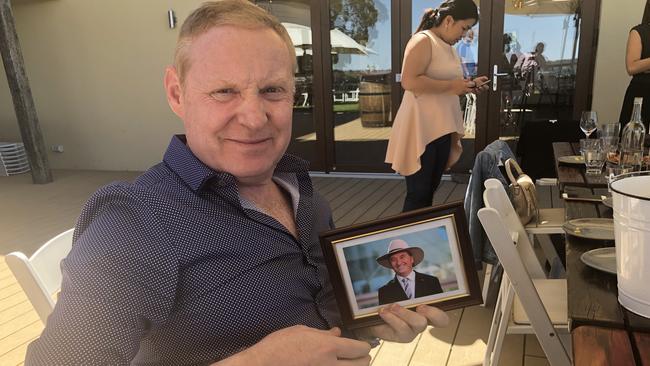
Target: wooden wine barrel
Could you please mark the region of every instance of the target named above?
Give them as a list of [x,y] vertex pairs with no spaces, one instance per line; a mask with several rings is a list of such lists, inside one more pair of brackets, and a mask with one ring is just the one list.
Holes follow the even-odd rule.
[[387,127],[392,125],[391,115],[391,104],[390,87],[388,84],[368,81],[361,81],[359,87],[359,109],[361,117],[361,122],[363,127]]

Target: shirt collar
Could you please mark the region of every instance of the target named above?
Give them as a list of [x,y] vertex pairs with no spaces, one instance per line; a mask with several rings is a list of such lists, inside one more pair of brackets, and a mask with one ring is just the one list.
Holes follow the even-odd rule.
[[227,173],[220,173],[215,171],[203,163],[194,155],[186,144],[186,140],[185,135],[175,135],[172,138],[164,155],[163,162],[175,173],[194,191],[198,191],[210,180],[218,176],[223,179],[228,179]]
[[[295,173],[280,172],[276,171],[273,177],[273,181],[284,189],[290,195],[292,203],[292,208],[295,218],[297,215],[298,207],[300,198],[299,185],[298,180]],[[252,202],[240,195],[239,198],[242,207],[255,210],[264,213],[268,215],[268,213],[258,207]]]
[[410,274],[408,276],[404,277],[397,275],[396,276],[399,280],[401,283],[402,279],[407,278],[412,282],[414,282],[415,278],[415,272],[413,269]]
[[[186,139],[185,135],[174,135],[171,140],[164,155],[163,162],[175,173],[194,191],[198,191],[204,188],[210,182],[218,182],[219,185],[224,186],[236,183],[236,179],[232,174],[224,172],[216,171],[206,165],[195,156],[186,144]],[[274,175],[280,172],[293,173],[306,172],[308,168],[308,162],[295,156],[285,153],[276,166]]]

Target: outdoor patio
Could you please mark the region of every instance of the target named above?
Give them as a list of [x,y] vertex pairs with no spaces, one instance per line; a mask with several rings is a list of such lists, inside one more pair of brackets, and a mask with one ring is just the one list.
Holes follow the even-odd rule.
[[[0,213],[0,222],[4,223],[0,238],[0,256],[17,249],[30,254],[49,238],[73,226],[81,207],[90,194],[100,186],[114,180],[130,179],[139,174],[134,172],[112,172],[59,170],[54,172],[55,182],[45,185],[33,185],[28,174],[9,177],[0,177],[0,200],[3,204],[3,209]],[[482,363],[490,324],[492,311],[479,305],[449,312],[452,321],[448,327],[439,329],[430,329],[408,344],[386,343],[372,350],[373,366],[459,365],[478,365]],[[404,182],[400,179],[325,177],[320,175],[313,178],[317,190],[328,199],[334,212],[335,222],[338,227],[399,213],[405,192]],[[43,327],[37,315],[2,259],[0,257],[0,365],[10,366],[23,364],[27,345],[39,335]],[[548,365],[535,336],[507,335],[500,364],[511,366]],[[444,180],[435,196],[435,204],[463,199],[467,185]],[[543,196],[551,197],[552,192],[539,192]]]

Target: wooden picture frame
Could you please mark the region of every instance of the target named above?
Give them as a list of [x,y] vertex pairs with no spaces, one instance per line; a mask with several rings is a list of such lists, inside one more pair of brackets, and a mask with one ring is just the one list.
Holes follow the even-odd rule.
[[[351,329],[383,323],[378,314],[379,309],[389,303],[396,302],[407,308],[413,308],[421,304],[428,304],[444,310],[448,310],[482,303],[481,291],[472,253],[467,224],[462,201],[413,211],[386,218],[332,230],[320,234],[320,239],[330,278],[344,325]],[[397,271],[411,278],[414,289],[397,282],[404,279],[396,275]],[[395,254],[407,252],[412,258],[411,263],[407,257]],[[413,298],[406,298],[408,291]]]

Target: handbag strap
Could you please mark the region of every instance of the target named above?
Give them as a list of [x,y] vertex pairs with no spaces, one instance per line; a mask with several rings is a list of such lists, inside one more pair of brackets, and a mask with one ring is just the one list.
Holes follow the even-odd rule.
[[517,181],[513,174],[512,169],[513,167],[517,173],[517,177],[523,174],[523,172],[521,168],[514,158],[510,158],[506,160],[505,165],[505,169],[509,179],[514,186],[518,185]]

